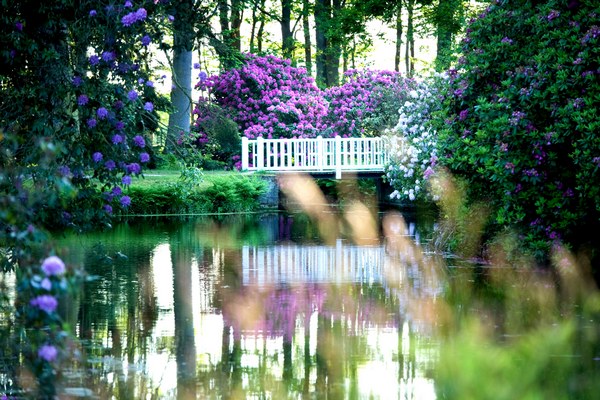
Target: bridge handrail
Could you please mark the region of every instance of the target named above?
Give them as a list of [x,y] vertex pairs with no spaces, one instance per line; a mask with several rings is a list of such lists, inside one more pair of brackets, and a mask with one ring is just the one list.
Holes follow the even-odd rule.
[[332,138],[324,138],[320,136],[316,138],[299,138],[265,139],[261,137],[251,140],[245,137],[242,138],[242,171],[294,171],[317,172],[335,172],[336,178],[340,179],[342,171],[383,171],[385,166],[389,159],[385,141],[383,137],[357,138],[343,138],[339,136]]

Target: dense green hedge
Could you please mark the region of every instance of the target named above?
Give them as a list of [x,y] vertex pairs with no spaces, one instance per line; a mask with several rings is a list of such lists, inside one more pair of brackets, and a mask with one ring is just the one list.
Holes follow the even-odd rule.
[[131,198],[131,204],[126,214],[135,215],[176,214],[211,213],[244,212],[258,210],[260,206],[259,197],[266,192],[266,183],[257,177],[227,174],[222,176],[217,175],[205,177],[202,182],[181,181],[166,183],[159,183],[147,186],[133,186],[126,191]]

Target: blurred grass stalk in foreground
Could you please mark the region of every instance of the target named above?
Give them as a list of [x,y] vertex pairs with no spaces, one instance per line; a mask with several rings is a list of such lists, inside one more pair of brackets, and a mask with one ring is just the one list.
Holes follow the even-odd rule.
[[[518,236],[508,231],[493,239],[487,247],[485,264],[468,263],[466,268],[455,268],[439,251],[451,241],[461,260],[473,260],[481,251],[483,230],[489,215],[484,204],[466,205],[464,188],[447,173],[441,171],[431,181],[431,188],[439,199],[440,218],[438,231],[425,250],[410,237],[402,213],[389,211],[380,221],[388,258],[385,267],[386,282],[396,291],[402,314],[422,332],[429,332],[439,343],[439,355],[432,374],[439,399],[531,399],[594,398],[600,386],[600,330],[597,322],[600,315],[600,298],[586,255],[574,255],[560,243],[554,244],[551,267],[542,270],[536,267],[532,258],[518,251]],[[300,175],[286,175],[281,178],[280,186],[291,202],[317,222],[323,241],[331,244],[341,231],[347,233],[351,241],[359,245],[377,244],[379,240],[377,214],[357,199],[345,208],[340,218],[333,212],[311,177]],[[410,277],[420,276],[418,284]],[[418,268],[418,274],[410,273],[413,268]]]

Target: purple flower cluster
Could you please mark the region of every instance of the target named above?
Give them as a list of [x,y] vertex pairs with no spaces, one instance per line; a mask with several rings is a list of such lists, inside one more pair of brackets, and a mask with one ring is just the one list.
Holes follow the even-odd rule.
[[[381,71],[351,71],[347,73],[345,85],[321,91],[304,69],[292,67],[289,61],[272,56],[260,57],[248,53],[243,67],[226,71],[220,75],[207,76],[204,72],[200,72],[197,88],[208,94],[210,98],[202,97],[195,111],[195,130],[198,134],[200,144],[209,141],[201,126],[215,116],[208,102],[212,100],[224,109],[227,115],[237,123],[245,136],[252,139],[258,137],[314,137],[318,135],[329,136],[354,136],[363,134],[367,130],[365,121],[387,112],[392,120],[391,127],[397,122],[397,112],[407,88],[407,82],[397,72]],[[394,105],[385,111],[383,105],[390,104],[390,99],[396,99]]]
[[[250,138],[262,137],[291,137],[295,136],[310,137],[316,136],[322,128],[321,120],[326,111],[326,103],[311,77],[307,75],[304,69],[292,67],[290,62],[273,56],[259,57],[251,54],[246,56],[246,62],[241,68],[229,70],[222,74],[205,78],[202,73],[197,87],[212,94],[217,103],[226,110],[243,131],[244,135]],[[200,131],[201,123],[212,116],[206,113],[208,107],[203,107],[201,98],[201,105],[194,111],[197,116],[195,127]]]
[[123,26],[127,27],[132,25],[137,22],[142,21],[147,18],[147,11],[143,8],[139,8],[137,11],[129,13],[122,17],[121,22]]
[[50,295],[40,295],[30,300],[30,305],[39,308],[47,313],[51,313],[55,311],[58,305],[58,301],[54,296]]
[[[375,125],[392,127],[397,121],[397,112],[409,90],[410,81],[403,79],[400,73],[392,71],[364,70],[349,70],[344,75],[345,81],[342,85],[325,89],[324,96],[329,104],[324,122],[332,132],[332,136],[359,136],[366,133],[372,133],[378,128],[374,126],[368,126],[367,121],[374,117],[379,118]],[[385,110],[386,106],[390,106],[392,110]],[[390,117],[389,121],[381,120]]]
[[65,265],[63,261],[59,257],[55,256],[50,256],[44,260],[41,266],[42,271],[48,276],[57,275],[61,275],[65,273]]
[[47,344],[41,346],[38,350],[38,357],[48,362],[52,362],[53,361],[57,358],[58,352],[58,351],[55,346]]

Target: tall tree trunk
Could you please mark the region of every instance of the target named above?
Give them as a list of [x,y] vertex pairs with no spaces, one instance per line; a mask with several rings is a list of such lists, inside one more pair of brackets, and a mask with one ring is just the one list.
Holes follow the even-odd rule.
[[396,34],[395,49],[394,70],[398,72],[400,71],[400,66],[402,46],[403,23],[402,22],[402,1],[398,1],[396,13]]
[[[327,52],[327,86],[329,87],[338,85],[339,81],[339,69],[342,52],[342,37],[334,37],[330,31],[328,40],[329,44],[329,48]],[[338,19],[341,8],[341,0],[332,0],[331,9],[331,19]]]
[[228,14],[229,6],[227,0],[218,0],[219,20],[220,24],[222,39],[226,43],[229,33],[230,29],[229,24],[229,12]]
[[436,15],[435,19],[436,23],[437,50],[436,55],[435,66],[437,71],[440,71],[448,69],[450,65],[452,52],[452,45],[454,33],[458,30],[458,24],[456,20],[458,13],[462,12],[462,0],[448,0],[444,1],[440,1],[435,11]]
[[327,49],[327,42],[326,33],[330,17],[330,0],[315,0],[315,6],[314,10],[315,22],[316,44],[316,82],[319,87],[327,87],[327,69],[326,71],[327,63],[326,57]]
[[194,27],[193,14],[189,12],[193,5],[193,0],[186,0],[177,3],[176,16],[173,26],[173,35],[174,39],[172,72],[173,86],[171,93],[171,100],[174,111],[169,116],[167,139],[165,145],[165,152],[169,153],[174,151],[177,145],[177,141],[180,136],[189,134],[191,124],[192,84],[191,74],[192,68],[192,53],[194,37]]
[[231,43],[234,49],[241,53],[241,25],[243,21],[243,13],[244,9],[243,4],[243,0],[232,0],[231,5],[231,24],[230,28],[231,32]]
[[305,65],[308,75],[312,75],[312,51],[311,46],[312,46],[310,33],[309,16],[309,9],[310,5],[309,0],[303,0],[302,17],[303,23],[304,43],[305,61]]
[[256,11],[256,7],[253,7],[252,12],[251,23],[250,44],[249,42],[250,53],[255,53],[255,41],[256,27],[258,23],[258,21]]
[[292,0],[281,0],[281,4],[282,10],[281,18],[282,46],[282,54],[284,59],[293,59],[294,41],[291,28],[291,12]]
[[[260,19],[259,28],[257,34],[257,51],[259,54],[262,53],[263,49],[263,37],[265,25],[265,17],[263,12],[261,11],[261,15]],[[261,10],[263,10],[264,9],[266,0],[261,0],[260,6]]]
[[408,15],[407,34],[406,48],[405,57],[407,76],[412,77],[414,72],[414,27],[413,22],[414,6],[415,0],[407,0],[407,11]]

